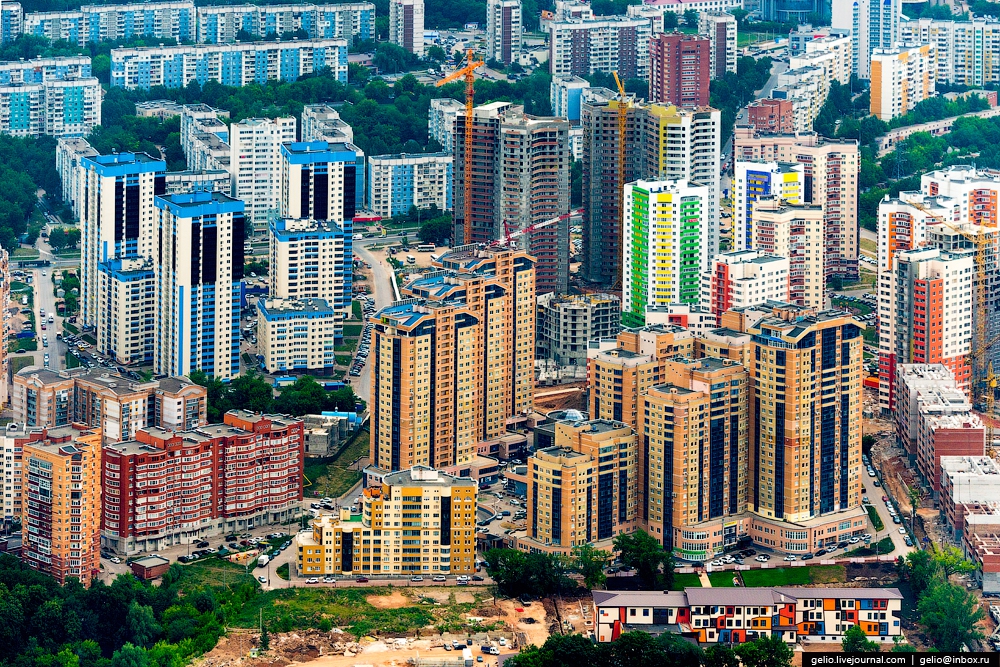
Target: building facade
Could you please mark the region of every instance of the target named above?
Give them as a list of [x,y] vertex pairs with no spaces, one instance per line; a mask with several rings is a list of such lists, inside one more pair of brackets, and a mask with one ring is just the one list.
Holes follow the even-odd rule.
[[243,202],[216,191],[156,197],[156,225],[160,240],[159,261],[156,265],[156,341],[153,366],[158,374],[185,375],[200,370],[218,379],[234,377],[240,373],[240,304],[244,262],[243,243],[245,224]]
[[884,121],[908,114],[918,103],[934,96],[936,79],[936,47],[929,44],[873,50],[871,61],[871,114]]
[[275,298],[265,299],[257,300],[257,336],[259,353],[264,357],[262,363],[267,372],[284,374],[290,371],[319,371],[331,375],[336,365],[334,350],[337,339],[343,339],[343,313],[333,308],[323,299],[308,298],[297,300]]
[[196,17],[194,3],[189,0],[166,0],[168,1],[103,5],[83,5],[79,11],[57,12],[33,12],[24,15],[24,33],[47,38],[52,41],[66,40],[81,46],[94,42],[130,39],[144,37],[192,42],[196,36]]
[[140,429],[132,440],[109,445],[103,451],[101,479],[104,490],[104,504],[101,519],[101,547],[125,555],[159,550],[270,524],[280,524],[295,516],[297,505],[302,499],[302,473],[304,462],[303,423],[298,419],[233,410],[224,415],[222,424],[207,425],[194,430],[171,431],[158,428]]
[[712,42],[709,38],[673,32],[660,34],[650,39],[649,48],[650,69],[649,86],[649,101],[686,107],[696,107],[709,106],[709,81],[712,76],[711,64],[712,58]]
[[182,88],[195,81],[203,85],[213,79],[224,85],[239,87],[253,83],[264,84],[269,80],[294,81],[300,77],[328,68],[341,83],[347,83],[347,41],[343,39],[318,39],[289,42],[259,42],[240,44],[210,44],[122,48],[111,49],[111,86],[143,90],[153,87]]
[[699,12],[698,34],[710,39],[710,66],[709,71],[711,79],[719,79],[724,78],[726,72],[736,73],[737,49],[737,23],[734,16],[726,12]]
[[790,134],[795,133],[793,105],[790,100],[782,100],[770,98],[752,101],[747,107],[748,124],[757,132],[764,134]]
[[353,291],[353,228],[349,217],[339,224],[324,220],[276,218],[270,222],[270,293],[272,297],[292,300],[321,299],[337,313],[333,334],[337,339],[342,337],[342,321],[350,310]]
[[650,71],[649,43],[651,35],[651,23],[648,19],[616,16],[608,16],[584,19],[569,19],[552,22],[549,28],[549,64],[551,76],[562,75],[586,76],[599,72],[608,73],[615,71],[623,80],[633,78],[648,79]]
[[799,204],[804,199],[805,180],[804,165],[798,163],[758,162],[749,162],[737,160],[734,165],[734,174],[732,179],[733,229],[732,248],[737,251],[753,249],[754,229],[753,216],[753,205],[760,197],[771,196],[792,204]]
[[286,142],[279,147],[280,165],[279,205],[281,216],[316,220],[349,226],[364,197],[364,155],[352,143],[308,142]]
[[229,167],[233,183],[232,196],[244,202],[246,218],[256,232],[262,231],[271,219],[280,213],[281,177],[281,144],[295,141],[297,124],[294,117],[280,117],[273,119],[247,119],[231,125],[229,141],[231,147]]
[[384,218],[407,214],[412,206],[422,209],[434,207],[441,211],[452,210],[453,156],[448,152],[437,153],[369,156],[368,163],[366,206],[368,210]]
[[489,0],[487,4],[486,27],[486,57],[508,65],[518,59],[521,46],[522,20],[521,15],[522,9],[520,0]]
[[424,37],[424,0],[390,0],[389,7],[389,41],[420,57],[424,55],[425,42]]
[[709,255],[706,234],[708,227],[708,188],[685,181],[639,181],[625,185],[624,251],[622,280],[623,288],[623,323],[627,326],[641,326],[645,323],[647,307],[668,305],[672,303],[698,303],[700,299],[700,276],[708,267]]
[[475,544],[477,485],[475,480],[455,476],[424,466],[415,466],[409,469],[386,474],[380,484],[363,489],[360,515],[344,510],[340,519],[328,515],[314,521],[312,534],[300,533],[293,541],[298,553],[297,568],[299,576],[338,575],[408,576],[415,575],[467,575],[475,572]]
[[710,269],[702,274],[701,285],[701,305],[715,314],[719,325],[724,312],[734,308],[748,308],[765,304],[770,301],[789,302],[790,261],[786,257],[767,255],[754,250],[723,253],[714,258]]
[[22,487],[23,500],[22,547],[21,560],[31,568],[51,576],[62,585],[72,578],[77,578],[86,588],[100,573],[100,519],[102,504],[100,479],[101,439],[99,434],[82,432],[72,428],[49,431],[45,440],[24,443]]

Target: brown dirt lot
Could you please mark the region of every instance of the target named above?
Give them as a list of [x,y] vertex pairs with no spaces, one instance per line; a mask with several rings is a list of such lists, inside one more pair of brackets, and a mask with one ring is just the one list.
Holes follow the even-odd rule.
[[367,602],[378,609],[397,609],[411,605],[411,600],[399,591],[394,591],[390,594],[377,596],[373,595],[366,598]]

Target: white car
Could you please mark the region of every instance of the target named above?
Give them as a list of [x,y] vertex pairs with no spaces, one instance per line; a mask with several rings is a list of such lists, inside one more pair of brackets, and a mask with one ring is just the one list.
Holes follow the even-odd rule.
[[850,538],[849,541],[852,544],[856,544],[860,542],[860,538],[855,536]]
[[906,531],[905,527],[900,527],[899,529],[899,533],[902,535],[906,535]]
[[315,577],[311,578],[310,578],[305,581],[306,584],[317,584],[319,583],[319,579]]
[[786,555],[783,560],[789,562],[798,560],[797,559],[797,557],[793,555]]
[[432,579],[432,581],[437,582],[444,582],[448,579],[443,575],[435,575]]
[[507,646],[507,642],[506,638],[502,637],[500,638],[499,638],[498,642],[501,647],[503,647]]
[[758,555],[755,559],[757,561],[763,563],[767,562],[769,560],[766,556],[762,555]]

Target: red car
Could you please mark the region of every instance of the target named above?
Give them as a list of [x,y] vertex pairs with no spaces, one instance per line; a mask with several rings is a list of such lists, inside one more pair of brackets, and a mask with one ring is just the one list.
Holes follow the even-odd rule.
[[365,583],[369,582],[369,578],[362,576],[356,578],[356,582],[359,583]]

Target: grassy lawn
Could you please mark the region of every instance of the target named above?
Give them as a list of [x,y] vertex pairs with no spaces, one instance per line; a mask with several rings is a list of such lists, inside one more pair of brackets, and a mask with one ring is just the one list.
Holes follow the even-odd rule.
[[338,365],[347,366],[351,365],[352,361],[352,357],[349,355],[335,355],[335,359]]
[[75,325],[64,320],[62,325],[64,330],[65,331],[71,334],[79,334],[79,329]]
[[715,572],[708,575],[713,588],[735,587],[734,580],[735,572],[729,571],[722,572]]
[[862,251],[865,251],[873,257],[875,257],[877,253],[877,242],[873,240],[862,238],[860,241],[860,247]]
[[845,582],[846,574],[844,566],[836,565],[826,566],[798,567],[792,568],[758,569],[750,570],[743,572],[743,580],[747,587],[767,587]]
[[31,356],[18,356],[16,357],[11,357],[10,361],[11,365],[12,373],[15,374],[25,367],[30,366],[34,364],[34,358]]
[[81,366],[80,360],[71,352],[67,352],[65,360],[67,369],[75,368]]
[[285,563],[277,568],[275,572],[278,577],[285,580],[289,580],[289,564]]
[[846,555],[850,557],[864,557],[889,554],[895,549],[891,536],[888,536],[878,541],[876,550],[875,545],[862,547],[849,551]]
[[40,255],[39,250],[32,248],[20,248],[20,247],[11,251],[11,258],[24,259],[37,259]]
[[878,334],[876,329],[873,325],[866,328],[863,333],[863,338],[866,343],[874,345],[878,343]]
[[187,591],[206,586],[223,586],[235,590],[245,583],[257,588],[258,584],[252,572],[248,574],[244,566],[232,563],[226,560],[217,558],[206,558],[187,565],[181,565],[185,568],[182,583],[182,590]]
[[363,310],[361,305],[359,301],[352,301],[352,314],[354,318],[359,320],[362,319],[363,314]]
[[22,349],[26,351],[37,351],[38,347],[38,339],[14,339],[9,342],[8,347],[8,352],[15,352],[18,350]]
[[86,342],[92,345],[96,345],[96,340],[93,335],[89,334],[83,334],[82,339]]
[[345,338],[350,337],[356,338],[360,336],[363,328],[363,324],[345,324],[343,327],[343,333]]
[[368,455],[370,434],[366,429],[357,433],[351,442],[334,457],[317,463],[308,463],[305,468],[306,477],[313,483],[305,487],[305,497],[323,497],[338,498],[352,488],[362,477],[361,471],[357,469],[351,469],[352,464],[361,457]]
[[875,532],[881,532],[884,528],[884,524],[879,515],[876,508],[872,505],[867,505],[867,511],[873,526]]
[[689,587],[701,587],[701,582],[698,573],[675,573],[672,590],[679,591]]

